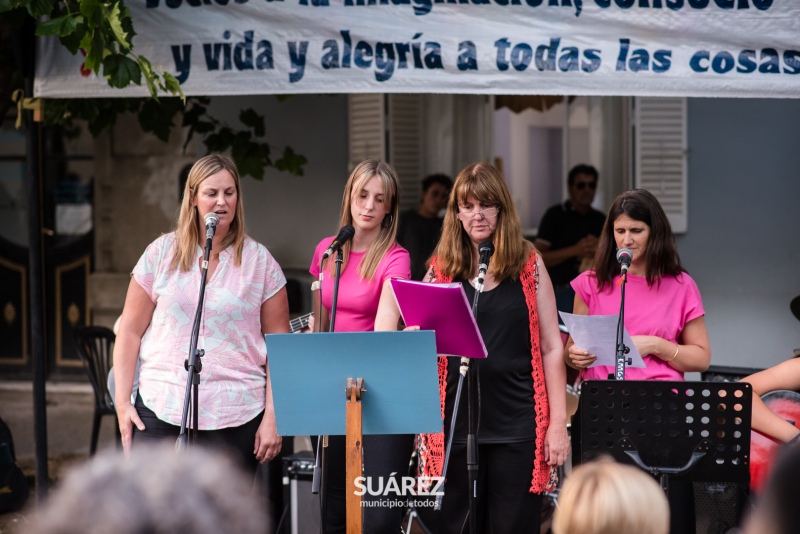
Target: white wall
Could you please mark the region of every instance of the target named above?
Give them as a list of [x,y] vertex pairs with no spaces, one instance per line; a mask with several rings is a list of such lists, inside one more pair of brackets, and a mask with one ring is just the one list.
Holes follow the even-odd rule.
[[[283,268],[307,271],[316,245],[324,237],[336,233],[343,189],[347,176],[347,100],[345,95],[295,95],[283,101],[271,96],[233,97],[216,97],[211,100],[210,113],[234,126],[241,127],[237,118],[240,109],[251,107],[266,117],[266,140],[282,150],[286,144],[309,159],[303,176],[294,176],[273,168],[267,169],[263,183],[246,176],[242,183],[248,234],[268,247]],[[277,160],[278,152],[273,150],[272,158]]]
[[789,302],[800,293],[800,178],[798,174],[798,153],[800,149],[800,100],[754,99],[689,99],[688,116],[689,156],[688,171],[689,230],[677,239],[682,261],[698,284],[703,297],[712,350],[712,364],[760,368],[768,367],[791,357],[795,348],[800,348],[800,322],[790,313]]

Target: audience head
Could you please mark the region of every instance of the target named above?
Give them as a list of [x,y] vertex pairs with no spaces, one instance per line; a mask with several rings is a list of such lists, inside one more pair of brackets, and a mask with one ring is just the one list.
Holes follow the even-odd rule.
[[427,217],[435,217],[440,211],[446,207],[447,202],[450,190],[452,186],[452,181],[450,177],[444,174],[433,174],[426,177],[422,182],[422,191],[420,205],[420,209]]
[[664,492],[652,477],[636,467],[615,462],[609,458],[602,458],[597,461],[580,465],[566,478],[558,499],[558,506],[553,519],[553,534],[667,534],[669,530],[669,506]]
[[583,164],[579,164],[572,168],[568,174],[568,191],[571,203],[574,208],[581,211],[588,210],[594,200],[599,176],[598,172],[594,166]]
[[780,452],[764,491],[744,526],[743,534],[794,534],[800,531],[800,509],[797,505],[797,497],[800,492],[800,444],[793,443],[784,447]]
[[162,444],[154,447],[135,447],[127,460],[121,452],[111,451],[100,454],[70,473],[31,522],[26,532],[30,534],[168,534],[188,531],[194,534],[216,534],[224,532],[263,534],[267,521],[263,503],[253,494],[252,482],[226,457],[199,447],[193,447],[181,453],[176,453],[173,445]]
[[639,225],[644,232],[638,235],[636,245],[632,249],[634,263],[644,265],[648,284],[652,285],[664,276],[677,275],[684,271],[680,261],[670,223],[665,212],[656,197],[650,192],[644,189],[636,189],[624,192],[617,196],[611,206],[602,231],[594,262],[599,288],[609,284],[620,271],[620,266],[616,258],[616,253],[619,248],[626,248],[628,244],[621,242],[623,234],[616,231],[632,223],[644,223]]

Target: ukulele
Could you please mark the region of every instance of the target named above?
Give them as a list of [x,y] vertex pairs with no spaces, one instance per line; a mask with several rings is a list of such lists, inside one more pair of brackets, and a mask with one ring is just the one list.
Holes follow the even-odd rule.
[[290,328],[292,333],[296,333],[308,327],[309,323],[309,318],[313,316],[313,312],[311,312],[300,316],[290,320]]
[[[782,445],[780,442],[756,431],[751,431],[750,489],[755,493],[761,493],[768,479],[778,452]],[[775,390],[760,397],[771,411],[800,428],[800,393],[787,390]]]

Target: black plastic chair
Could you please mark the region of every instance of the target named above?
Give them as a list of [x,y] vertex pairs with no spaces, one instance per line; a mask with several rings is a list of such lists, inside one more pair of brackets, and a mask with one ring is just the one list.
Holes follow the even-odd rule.
[[107,379],[110,370],[113,364],[113,348],[115,341],[115,335],[111,329],[99,326],[77,326],[74,331],[74,335],[77,348],[95,395],[95,406],[90,449],[90,456],[95,455],[102,416],[107,415],[113,416],[117,440],[120,440],[119,426],[113,400],[108,388]]

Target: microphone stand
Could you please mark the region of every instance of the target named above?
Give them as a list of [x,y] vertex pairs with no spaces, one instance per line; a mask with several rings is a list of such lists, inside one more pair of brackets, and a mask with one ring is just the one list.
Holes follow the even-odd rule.
[[[201,358],[205,354],[203,349],[197,349],[200,325],[202,317],[205,290],[206,286],[208,265],[212,244],[212,236],[207,234],[201,273],[201,280],[199,296],[190,342],[189,357],[185,360],[184,365],[188,373],[180,432],[176,442],[176,451],[181,452],[185,450],[188,443],[196,441],[199,424],[199,401],[198,397],[199,389],[199,375],[202,369]],[[190,403],[192,399],[192,429],[191,440],[187,435],[187,422]]]
[[625,372],[626,366],[632,363],[631,359],[626,356],[630,352],[630,348],[624,344],[623,338],[624,326],[625,288],[627,281],[627,270],[621,273],[621,285],[620,308],[616,332],[616,344],[615,367],[615,374],[609,377],[610,379],[621,380],[625,380]]
[[[469,373],[467,385],[468,423],[467,448],[467,465],[469,485],[470,490],[468,511],[469,523],[469,533],[474,534],[478,533],[477,522],[477,478],[479,469],[476,425],[474,409],[474,401],[477,397],[476,392],[476,381],[478,369],[478,362],[474,361],[475,368],[473,373]],[[470,369],[471,358],[462,357],[459,369],[459,378],[454,403],[442,474],[445,480],[451,451],[459,405],[463,386],[463,382]],[[479,297],[483,290],[485,273],[479,271],[472,306],[473,316],[477,319],[477,309]],[[444,494],[444,485],[441,489],[435,500],[434,510],[441,510],[441,505]],[[485,265],[482,261],[480,269]]]
[[[318,436],[317,445],[316,457],[312,480],[312,494],[320,494],[321,522],[321,532],[326,533],[327,504],[328,460],[328,436]],[[329,325],[329,332],[335,332],[335,321],[338,299],[338,294],[341,271],[341,266],[343,262],[343,254],[341,246],[337,250],[337,255],[335,261],[334,285],[332,299],[332,304]],[[322,302],[322,288],[320,287],[319,301]]]

